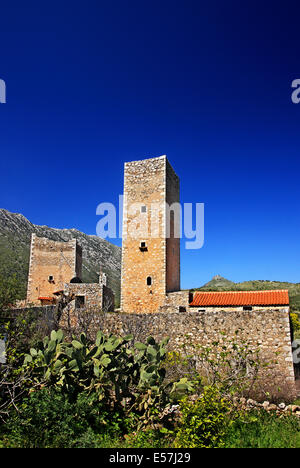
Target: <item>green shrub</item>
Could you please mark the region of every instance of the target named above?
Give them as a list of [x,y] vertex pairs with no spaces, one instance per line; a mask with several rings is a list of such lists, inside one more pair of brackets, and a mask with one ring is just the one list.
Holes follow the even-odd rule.
[[136,433],[131,434],[125,437],[125,441],[122,448],[166,448],[170,447],[170,441],[164,432],[160,430],[156,430],[148,429],[149,430],[140,431]]
[[224,439],[226,431],[226,427],[228,422],[227,417],[229,406],[226,400],[221,397],[219,391],[215,388],[211,386],[205,387],[203,393],[199,399],[194,402],[190,401],[186,398],[181,401],[180,406],[180,410],[182,415],[175,441],[175,448],[205,448],[220,447],[224,446]]
[[300,330],[300,324],[299,315],[296,313],[290,313],[290,317],[293,331],[296,332]]
[[71,403],[64,394],[52,389],[45,388],[31,393],[29,398],[24,399],[19,413],[14,414],[2,428],[2,446],[7,447],[38,448],[46,448],[53,447],[57,448],[90,447],[99,446],[102,435],[111,435],[121,433],[123,417],[108,410],[105,406],[95,399],[95,395],[89,395],[85,392],[79,395],[77,401]]

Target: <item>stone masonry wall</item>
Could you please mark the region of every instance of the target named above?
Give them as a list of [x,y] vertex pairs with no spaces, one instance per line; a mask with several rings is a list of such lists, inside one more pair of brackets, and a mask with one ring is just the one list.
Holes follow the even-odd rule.
[[160,340],[168,336],[170,337],[169,348],[180,351],[182,344],[186,342],[186,335],[195,344],[210,346],[213,342],[222,340],[222,336],[226,336],[226,339],[236,339],[236,331],[239,330],[239,339],[247,341],[254,350],[260,349],[260,360],[270,365],[265,368],[261,368],[259,376],[259,392],[268,392],[279,397],[281,392],[283,396],[291,395],[295,397],[295,380],[292,355],[289,316],[288,308],[281,310],[271,309],[256,311],[245,311],[241,312],[231,311],[174,313],[142,314],[100,314],[98,325],[105,333],[126,334],[132,333],[136,341],[144,341],[147,336],[151,335]]
[[[97,283],[70,283],[65,285],[65,293],[70,295],[74,294],[76,296],[84,297],[84,307],[98,307],[102,310],[102,302],[103,298],[102,291],[102,286]],[[75,300],[74,303],[71,305],[75,306]]]
[[[55,291],[64,289],[64,284],[69,282],[74,276],[81,276],[81,250],[75,239],[68,242],[60,242],[38,237],[33,233],[31,243],[31,248],[29,270],[27,296],[27,303],[40,304],[39,297],[51,297]],[[53,280],[48,279],[52,276]]]
[[[74,295],[84,297],[84,307],[91,308],[97,307],[101,310],[112,311],[114,310],[114,295],[111,289],[102,284],[96,283],[70,283],[65,285],[65,293]],[[75,307],[75,302],[71,301],[71,306]]]
[[182,290],[184,291],[179,291],[167,293],[165,303],[165,305],[160,308],[160,312],[165,312],[169,313],[174,312],[189,312],[190,294],[188,290]]

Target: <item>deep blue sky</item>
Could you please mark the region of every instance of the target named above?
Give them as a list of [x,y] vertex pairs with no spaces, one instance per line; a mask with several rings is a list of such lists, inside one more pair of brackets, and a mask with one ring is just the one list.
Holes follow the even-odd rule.
[[299,9],[296,2],[276,2],[190,1],[87,1],[1,2],[0,61],[0,77],[7,83],[7,104],[0,104],[0,207],[24,214],[31,222],[61,228],[76,228],[89,234],[96,234],[96,205],[103,201],[116,202],[123,187],[123,163],[127,161],[166,154],[181,180],[181,202],[205,202],[205,246],[197,251],[182,251],[182,288],[201,285],[217,273],[235,281],[258,279],[300,281],[299,148],[300,144],[300,106],[291,102],[291,81],[300,77],[300,60]]

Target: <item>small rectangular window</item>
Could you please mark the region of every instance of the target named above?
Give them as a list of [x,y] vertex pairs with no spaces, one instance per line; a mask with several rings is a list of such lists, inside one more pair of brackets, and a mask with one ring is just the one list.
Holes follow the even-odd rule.
[[253,307],[252,309],[252,306],[244,306],[243,309],[245,311],[252,311]]
[[75,307],[76,309],[81,308],[83,308],[85,304],[85,297],[83,296],[76,296],[75,299]]
[[48,281],[52,282],[54,278],[53,277],[51,274],[48,278]]
[[147,208],[144,204],[141,208],[141,212],[144,213],[146,213],[147,209]]

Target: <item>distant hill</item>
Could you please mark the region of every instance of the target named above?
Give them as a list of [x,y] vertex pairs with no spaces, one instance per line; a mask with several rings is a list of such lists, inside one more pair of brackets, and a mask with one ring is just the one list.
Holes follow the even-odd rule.
[[219,275],[215,275],[209,282],[205,284],[202,288],[206,288],[208,290],[216,290],[214,289],[220,290],[221,288],[228,289],[235,287],[235,283]]
[[235,283],[222,277],[218,275],[211,278],[213,279],[201,287],[193,289],[195,290],[210,291],[241,291],[246,290],[250,291],[255,290],[267,290],[284,289],[288,289],[289,291],[291,310],[300,312],[300,283],[294,283],[274,281],[263,280],[259,280],[247,281],[239,283]]
[[46,226],[39,226],[33,224],[21,214],[12,213],[4,209],[0,209],[0,271],[8,275],[15,273],[21,281],[24,289],[23,293],[25,298],[26,293],[29,262],[31,234],[34,233],[38,236],[47,238],[58,241],[67,241],[73,238],[77,239],[83,250],[83,268],[82,270],[84,282],[98,282],[98,274],[101,265],[107,276],[108,282],[108,286],[114,290],[117,304],[119,303],[120,295],[121,253],[121,248],[112,244],[107,241],[96,236],[87,235],[75,229],[57,229]]

